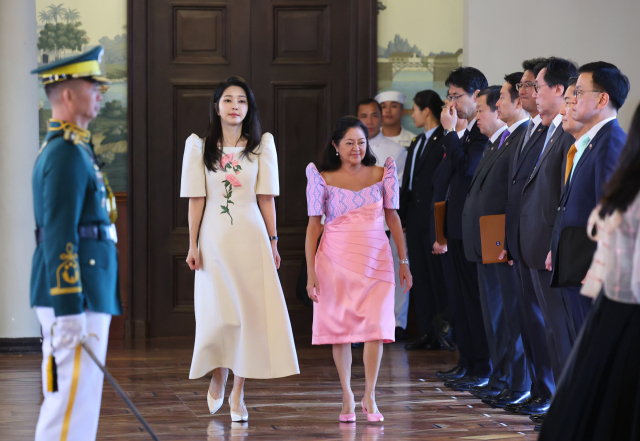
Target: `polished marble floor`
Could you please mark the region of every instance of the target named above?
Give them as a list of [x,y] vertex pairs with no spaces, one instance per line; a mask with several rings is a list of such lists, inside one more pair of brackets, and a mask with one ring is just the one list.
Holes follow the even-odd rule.
[[[408,353],[398,344],[386,345],[376,392],[378,405],[385,418],[384,423],[369,423],[359,410],[356,424],[339,423],[337,419],[341,405],[341,390],[328,346],[318,347],[297,343],[301,375],[277,380],[247,380],[245,400],[249,410],[249,423],[231,423],[227,403],[213,416],[207,413],[206,394],[209,379],[188,380],[192,341],[180,339],[159,339],[133,344],[111,341],[106,365],[162,441],[181,440],[343,440],[348,441],[381,440],[536,440],[537,436],[529,419],[486,406],[467,393],[450,391],[433,375],[436,371],[450,366],[457,359],[455,354],[443,351],[433,352],[421,351]],[[33,439],[41,398],[40,371],[40,355],[0,355],[0,441]],[[141,440],[150,439],[136,419],[105,380],[98,440]],[[358,402],[364,389],[364,373],[361,348],[354,351],[353,387]]]

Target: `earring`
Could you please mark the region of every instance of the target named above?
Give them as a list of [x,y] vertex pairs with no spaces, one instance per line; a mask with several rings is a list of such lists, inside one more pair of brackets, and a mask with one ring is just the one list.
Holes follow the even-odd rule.
[[337,150],[336,152],[336,156],[339,156],[339,154]]

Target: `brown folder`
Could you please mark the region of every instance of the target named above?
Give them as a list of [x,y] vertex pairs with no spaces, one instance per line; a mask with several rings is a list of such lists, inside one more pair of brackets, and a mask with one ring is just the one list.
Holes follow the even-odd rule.
[[499,256],[504,249],[505,231],[505,217],[504,213],[499,215],[490,215],[480,217],[480,228],[483,264],[502,263],[506,262],[507,259],[499,260]]
[[444,227],[446,204],[446,200],[441,202],[436,202],[434,205],[434,215],[436,238],[436,242],[442,245],[447,245],[447,240],[444,234]]

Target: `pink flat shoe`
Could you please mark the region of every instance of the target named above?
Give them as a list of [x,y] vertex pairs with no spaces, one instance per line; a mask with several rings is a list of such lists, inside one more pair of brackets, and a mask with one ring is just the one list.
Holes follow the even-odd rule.
[[367,415],[367,421],[370,422],[380,422],[384,421],[384,416],[380,413],[374,413],[372,414],[368,413],[363,400],[361,402],[362,410],[365,415]]
[[355,413],[353,414],[340,414],[339,417],[339,421],[342,422],[355,422],[356,420],[356,415]]

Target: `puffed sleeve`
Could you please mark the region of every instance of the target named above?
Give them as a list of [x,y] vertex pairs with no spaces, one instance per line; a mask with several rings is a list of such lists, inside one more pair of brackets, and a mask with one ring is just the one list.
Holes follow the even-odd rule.
[[203,159],[203,141],[197,135],[192,134],[186,141],[182,167],[181,188],[180,197],[206,197],[205,170],[205,165]]
[[314,164],[310,163],[306,169],[307,183],[306,192],[308,211],[308,216],[320,216],[325,214],[324,205],[326,194],[326,187],[325,182],[321,175]]
[[399,209],[399,186],[397,176],[397,169],[395,161],[391,156],[385,162],[384,168],[385,168],[383,180],[383,202],[384,208],[391,209]]
[[268,132],[263,134],[260,145],[258,158],[259,164],[255,192],[257,194],[279,196],[279,185],[278,162],[276,148],[273,136]]

